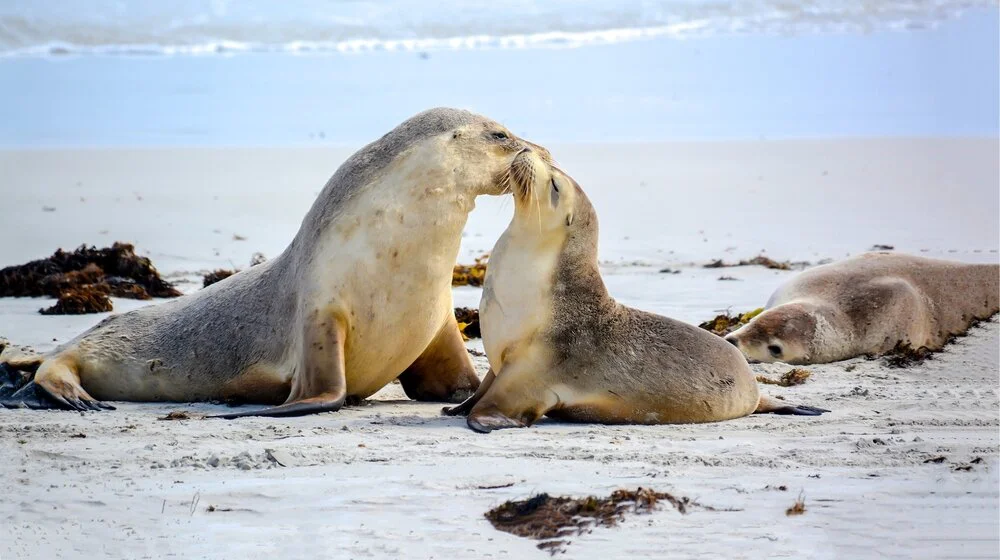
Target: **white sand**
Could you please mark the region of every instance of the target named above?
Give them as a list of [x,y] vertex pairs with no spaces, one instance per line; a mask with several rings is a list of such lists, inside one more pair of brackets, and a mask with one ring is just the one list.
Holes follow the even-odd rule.
[[[610,427],[543,422],[533,428],[480,435],[465,429],[463,420],[438,416],[440,405],[413,403],[392,384],[365,405],[304,419],[157,421],[167,411],[211,412],[221,406],[122,403],[111,413],[0,411],[0,476],[8,485],[0,504],[0,558],[176,557],[180,558],[349,557],[546,557],[533,542],[495,531],[481,515],[494,504],[539,493],[586,495],[642,485],[734,511],[678,513],[669,509],[571,539],[568,557],[928,557],[993,558],[1000,549],[1000,400],[998,386],[1000,325],[994,319],[922,365],[900,370],[862,359],[816,367],[805,386],[764,389],[767,393],[834,410],[819,418],[759,416],[703,426]],[[773,258],[815,261],[859,252],[878,242],[901,250],[970,261],[995,262],[998,239],[997,140],[911,140],[901,139],[606,146],[555,146],[552,151],[592,197],[601,219],[605,278],[613,294],[626,303],[693,322],[709,318],[718,308],[755,308],[791,273],[752,268],[705,270],[696,266],[712,259],[740,260],[765,249]],[[286,245],[315,194],[349,150],[290,149],[226,150],[181,150],[0,152],[4,213],[0,267],[44,256],[57,247],[131,240],[172,278],[195,281],[198,270],[244,265],[255,250],[273,256]],[[48,300],[0,300],[0,335],[44,349],[81,331],[101,317],[42,317],[35,312]],[[510,216],[510,202],[482,199],[468,226],[461,260],[488,249]],[[478,289],[456,288],[456,304],[477,305]],[[784,515],[802,491],[808,511],[797,518]],[[776,377],[789,366],[755,366]],[[142,304],[115,300],[118,312]],[[680,274],[659,274],[663,266],[682,269]],[[721,273],[742,281],[718,282]]]

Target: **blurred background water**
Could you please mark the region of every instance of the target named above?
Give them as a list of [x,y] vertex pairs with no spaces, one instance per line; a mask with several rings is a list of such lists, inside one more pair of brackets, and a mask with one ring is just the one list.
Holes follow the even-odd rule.
[[417,111],[440,104],[465,107],[501,120],[518,133],[543,142],[619,142],[694,139],[915,136],[998,136],[1000,85],[997,1],[765,1],[667,0],[621,3],[616,0],[471,2],[339,1],[298,0],[293,2],[198,0],[163,3],[88,0],[2,3],[0,13],[0,147],[208,145],[353,145],[368,141]]

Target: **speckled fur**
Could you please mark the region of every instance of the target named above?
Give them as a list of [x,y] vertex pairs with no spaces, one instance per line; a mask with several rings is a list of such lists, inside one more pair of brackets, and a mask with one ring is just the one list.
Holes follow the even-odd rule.
[[[895,253],[867,253],[847,260],[817,267],[804,272],[777,290],[770,298],[766,310],[742,328],[728,336],[749,358],[761,361],[782,361],[799,364],[824,363],[865,355],[880,355],[901,344],[938,350],[952,337],[965,332],[974,321],[985,319],[998,312],[1000,293],[1000,266],[993,264],[968,264]],[[768,346],[780,351],[774,356]]]
[[[461,356],[446,356],[456,345],[438,335],[451,328],[459,337],[451,312],[450,278],[465,221],[477,195],[505,193],[499,181],[517,151],[531,144],[516,138],[495,122],[467,111],[441,108],[420,113],[348,158],[328,181],[287,249],[279,256],[200,291],[163,304],[113,316],[47,355],[35,379],[41,386],[79,398],[140,401],[191,401],[222,398],[271,404],[308,396],[311,385],[300,377],[308,352],[330,352],[319,344],[304,345],[303,333],[310,324],[333,317],[345,329],[347,396],[367,396],[402,373],[437,341],[436,355],[463,368],[473,391],[479,382],[462,345]],[[384,325],[401,321],[404,328],[384,329]],[[405,248],[393,247],[400,239],[411,240]],[[495,131],[508,133],[508,138],[496,138]],[[377,301],[395,304],[384,310]],[[421,392],[404,382],[407,391]]]
[[[481,310],[484,342],[496,380],[471,409],[470,426],[483,430],[532,424],[542,414],[573,421],[612,423],[681,423],[719,421],[752,414],[761,401],[754,375],[740,353],[721,339],[694,326],[618,304],[608,293],[597,266],[598,224],[596,212],[582,189],[567,175],[536,160],[532,172],[519,174],[532,184],[515,188],[516,215],[491,256]],[[547,287],[539,301],[519,306],[515,300],[538,285]],[[514,266],[524,261],[543,262],[551,251],[556,266],[525,270]],[[513,334],[509,329],[535,321],[542,316],[541,325]],[[551,176],[559,182],[558,192],[551,189]],[[523,309],[524,316],[511,316],[513,309]]]

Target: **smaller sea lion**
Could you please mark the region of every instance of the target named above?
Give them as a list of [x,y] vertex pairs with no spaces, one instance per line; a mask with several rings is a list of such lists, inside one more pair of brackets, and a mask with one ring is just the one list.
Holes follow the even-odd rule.
[[770,298],[764,311],[740,329],[726,336],[726,340],[738,348],[751,360],[797,364],[826,363],[866,355],[881,355],[903,344],[915,349],[940,350],[951,337],[965,332],[975,321],[989,318],[997,312],[1000,295],[1000,267],[996,264],[968,264],[895,253],[875,252],[814,268],[800,274],[778,289]]
[[756,412],[817,415],[826,410],[809,407],[797,407],[762,397],[750,367],[738,351],[721,339],[695,326],[621,305],[609,295],[600,274],[597,260],[598,221],[590,201],[576,182],[528,148],[516,156],[503,183],[511,185],[515,200],[515,215],[491,253],[480,309],[481,332],[491,369],[475,394],[459,406],[444,410],[445,414],[468,414],[468,426],[479,432],[530,425],[543,415],[577,422],[654,424],[708,422],[737,418]]

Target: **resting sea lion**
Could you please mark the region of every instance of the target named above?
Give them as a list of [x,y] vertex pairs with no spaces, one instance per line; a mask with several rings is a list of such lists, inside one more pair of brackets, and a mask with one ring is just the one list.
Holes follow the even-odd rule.
[[620,305],[608,294],[599,272],[597,256],[598,226],[595,210],[577,182],[527,149],[513,161],[510,180],[515,198],[515,216],[491,253],[480,309],[481,332],[491,368],[475,395],[460,406],[443,411],[447,414],[468,414],[468,426],[477,431],[530,425],[543,415],[579,422],[660,424],[721,421],[760,412],[815,415],[825,411],[808,407],[796,407],[762,398],[747,361],[722,339],[692,325]]
[[464,225],[478,195],[502,195],[507,190],[503,180],[515,156],[527,147],[544,159],[548,151],[520,139],[498,123],[466,111],[442,108],[419,113],[349,158],[330,179],[305,218],[296,237],[281,255],[194,293],[163,304],[115,315],[43,357],[32,384],[3,402],[8,406],[41,406],[34,394],[39,387],[63,407],[81,410],[102,408],[98,400],[157,401],[233,400],[281,405],[227,416],[284,416],[338,410],[348,397],[365,398],[398,377],[408,396],[421,400],[461,400],[480,384],[453,316],[451,278]]
[[953,336],[965,332],[974,321],[988,318],[997,312],[1000,295],[1000,266],[993,264],[968,264],[893,253],[867,253],[847,260],[820,266],[801,273],[776,291],[768,301],[765,311],[726,338],[750,359],[765,362],[780,361],[793,364],[827,363],[859,356],[883,354],[901,345],[938,351]]

